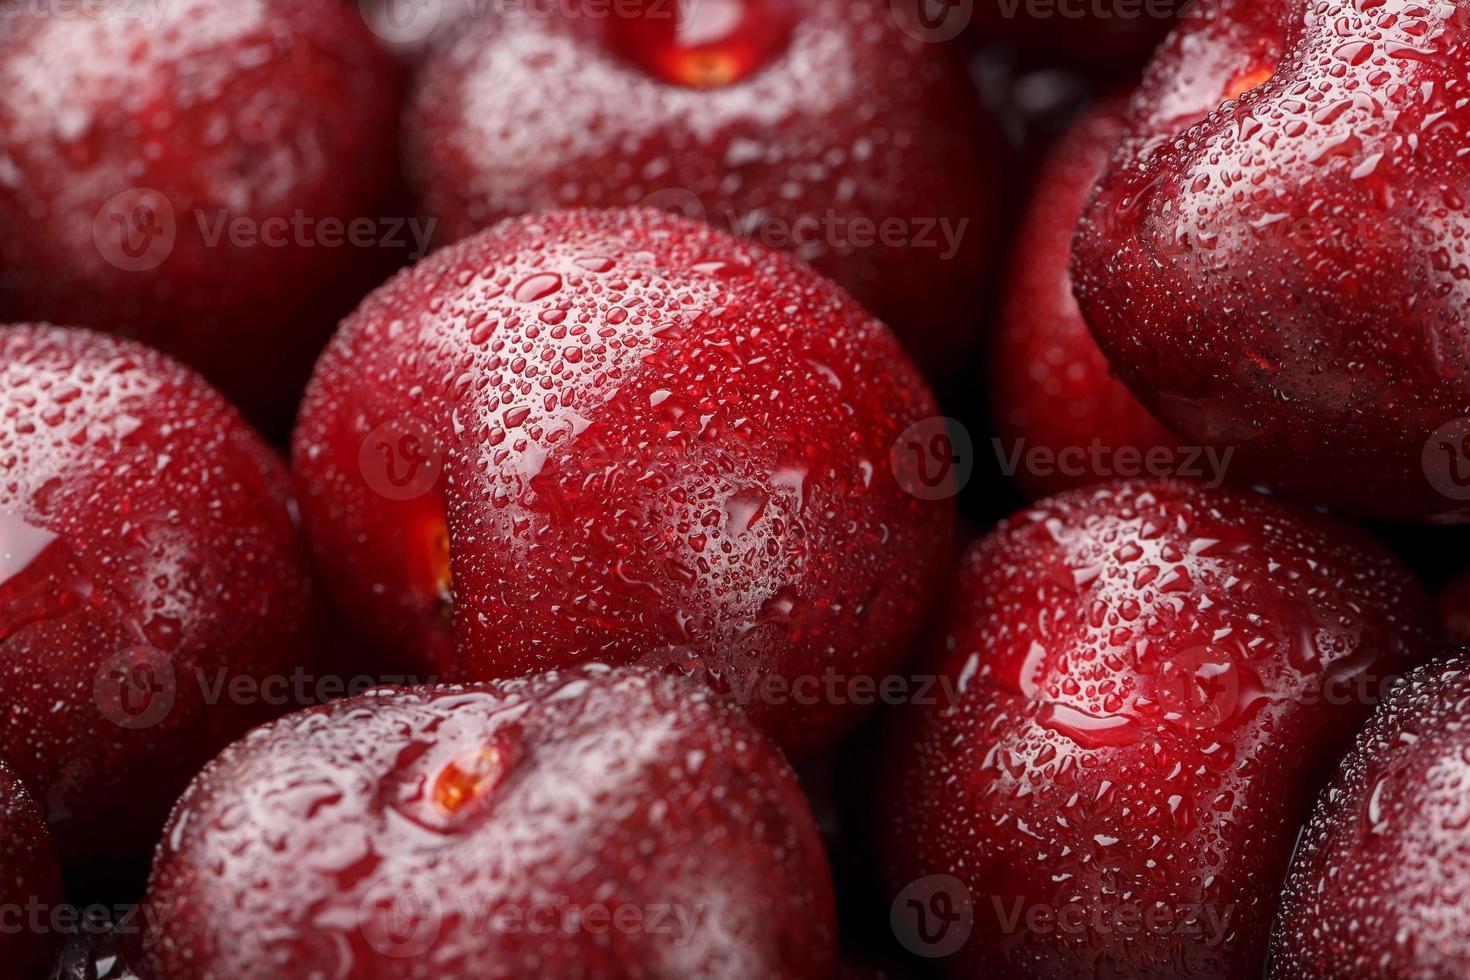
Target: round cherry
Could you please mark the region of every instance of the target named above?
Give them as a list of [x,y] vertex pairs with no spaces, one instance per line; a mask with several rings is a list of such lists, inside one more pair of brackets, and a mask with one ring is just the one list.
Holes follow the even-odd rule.
[[804,264],[701,223],[643,210],[557,212],[511,221],[432,255],[370,295],[332,340],[310,384],[293,446],[308,531],[328,582],[344,611],[420,676],[474,681],[585,661],[645,661],[701,672],[746,705],[764,729],[798,756],[833,743],[877,701],[862,685],[899,667],[951,553],[953,485],[942,481],[949,459],[912,459],[910,446],[925,454],[943,432],[932,397],[885,327]]
[[1000,165],[992,154],[1000,143],[955,50],[910,35],[884,4],[841,0],[704,0],[699,3],[655,3],[605,17],[518,13],[468,21],[458,37],[426,58],[406,117],[407,164],[443,237],[455,240],[509,216],[553,207],[646,205],[675,210],[798,255],[841,284],[896,332],[921,365],[933,372],[953,368],[955,355],[971,347],[998,229]]
[[890,734],[880,824],[896,924],[909,948],[940,959],[946,975],[1033,978],[1112,976],[1259,978],[1281,879],[1319,777],[1325,778],[1388,678],[1426,655],[1431,635],[1429,603],[1405,568],[1364,533],[1253,493],[1211,490],[1195,482],[1155,480],[1104,484],[1050,498],[1004,522],[970,551],[963,565],[944,643],[930,666],[946,696],[910,708]]
[[1341,0],[1228,0],[1197,6],[1158,52],[1131,107],[1125,139],[1108,167],[1080,227],[1074,268],[1081,307],[1108,358],[1153,412],[1192,443],[1233,448],[1241,473],[1309,501],[1357,514],[1404,520],[1470,521],[1470,253],[1463,226],[1467,192],[1463,152],[1470,111],[1459,92],[1470,47],[1462,9],[1456,5],[1388,5]]
[[156,859],[145,905],[156,924],[146,938],[148,974],[158,980],[321,977],[824,977],[836,970],[834,899],[821,841],[791,769],[734,706],[685,678],[636,670],[588,668],[466,687],[383,689],[281,719],[230,747],[200,775],[180,802]]
[[293,520],[289,473],[217,392],[180,364],[139,344],[79,329],[23,325],[0,328],[0,693],[0,752],[38,798],[65,861],[130,854],[152,847],[173,800],[207,758],[271,709],[261,698],[240,696],[242,677],[260,681],[304,662],[314,621],[312,587],[305,549]]
[[1470,975],[1470,803],[1470,731],[1466,710],[1470,703],[1470,661],[1463,651],[1447,660],[1421,667],[1393,692],[1362,733],[1318,804],[1294,857],[1273,936],[1271,979],[1292,980],[1338,976],[1383,980],[1405,977],[1452,977]]
[[993,415],[1004,450],[1018,461],[1015,477],[1034,496],[1054,493],[1116,475],[1119,466],[1132,466],[1136,476],[1152,449],[1174,449],[1178,440],[1143,407],[1112,371],[1088,329],[1074,297],[1069,267],[1074,231],[1084,203],[1123,132],[1122,101],[1112,99],[1093,108],[1059,142],[1042,171],[1014,248],[990,372]]
[[379,220],[394,172],[398,86],[392,61],[378,49],[353,5],[315,0],[170,0],[164,3],[11,4],[0,39],[0,252],[0,319],[74,323],[138,337],[197,367],[253,418],[279,429],[287,426],[310,365],[338,318],[398,261],[395,244],[409,235]]

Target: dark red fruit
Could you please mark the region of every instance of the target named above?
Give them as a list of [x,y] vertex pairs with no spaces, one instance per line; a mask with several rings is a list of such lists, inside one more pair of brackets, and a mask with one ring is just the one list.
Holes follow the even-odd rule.
[[1470,112],[1462,95],[1470,56],[1470,23],[1465,5],[1343,0],[1227,0],[1197,5],[1156,57],[1130,110],[1130,125],[1079,231],[1075,271],[1082,308],[1109,359],[1159,418],[1192,441],[1236,447],[1244,471],[1301,497],[1356,513],[1402,519],[1470,520],[1470,264],[1464,228],[1469,183],[1463,153]]
[[1423,656],[1430,636],[1430,606],[1404,568],[1364,533],[1252,493],[1210,490],[1192,481],[1112,483],[1051,498],[1001,524],[968,554],[936,672],[955,697],[912,709],[890,743],[882,829],[887,875],[910,949],[951,954],[939,961],[948,975],[1060,979],[1091,976],[1260,978],[1275,898],[1317,777],[1338,759],[1386,677]]
[[844,956],[840,965],[838,975],[839,980],[901,980],[905,975],[887,966],[878,966],[856,957]]
[[306,554],[293,524],[288,473],[223,398],[192,372],[142,345],[73,328],[14,326],[0,329],[0,696],[0,752],[38,798],[64,858],[121,857],[152,846],[172,801],[202,763],[269,710],[259,699],[231,695],[230,683],[245,675],[259,680],[303,661],[313,603]]
[[456,680],[498,677],[587,661],[644,660],[702,672],[733,690],[762,726],[798,756],[832,743],[876,702],[847,684],[898,669],[951,553],[953,502],[912,480],[907,445],[928,447],[932,433],[905,431],[937,413],[929,391],[888,332],[839,290],[793,259],[702,225],[649,210],[560,212],[517,220],[438,252],[369,296],[323,354],[302,410],[294,450],[308,529],[330,587],[351,617],[421,674]]
[[1122,102],[1110,101],[1093,108],[1060,142],[1042,173],[1015,246],[990,374],[993,411],[1003,456],[1017,460],[1016,478],[1034,496],[1054,493],[1116,475],[1120,465],[1140,475],[1150,449],[1173,450],[1179,441],[1147,411],[1112,373],[1076,305],[1069,268],[1074,227],[1087,197],[1122,134]]
[[1457,644],[1470,643],[1470,573],[1465,573],[1453,580],[1438,596],[1438,604],[1445,633],[1450,642]]
[[295,715],[259,729],[212,762],[179,803],[150,879],[148,907],[158,925],[148,937],[151,974],[156,980],[339,977],[521,978],[526,977],[828,977],[836,967],[833,895],[819,836],[794,776],[778,752],[733,708],[689,680],[640,671],[589,669],[460,688],[383,690]]
[[[5,4],[0,41],[0,268],[0,319],[74,323],[138,337],[197,367],[252,417],[285,428],[313,359],[339,317],[396,262],[393,233],[380,211],[394,171],[397,85],[391,60],[376,48],[353,5],[313,0],[169,0],[163,3]],[[347,225],[356,219],[372,222],[355,240],[372,240],[375,247],[353,248]]]
[[971,346],[997,230],[999,179],[995,137],[955,49],[919,40],[904,31],[886,3],[842,0],[706,0],[633,6],[634,17],[521,12],[470,22],[456,41],[427,58],[407,119],[408,165],[444,238],[455,240],[505,217],[547,208],[644,204],[682,212],[798,255],[841,284],[894,329],[923,367],[952,369],[954,354]]
[[61,871],[40,809],[13,773],[0,762],[0,976],[10,980],[28,980],[45,975],[61,936],[48,930],[48,924],[62,899]]
[[897,16],[906,16],[909,23],[937,38],[946,36],[963,12],[968,10],[974,36],[986,42],[1002,42],[1036,59],[1102,74],[1119,75],[1137,70],[1167,33],[1184,4],[1184,0],[980,0],[934,3],[929,0],[889,0]]
[[1346,977],[1368,980],[1470,976],[1470,658],[1463,653],[1413,672],[1378,710],[1320,800],[1293,859],[1273,937],[1271,977],[1286,980]]

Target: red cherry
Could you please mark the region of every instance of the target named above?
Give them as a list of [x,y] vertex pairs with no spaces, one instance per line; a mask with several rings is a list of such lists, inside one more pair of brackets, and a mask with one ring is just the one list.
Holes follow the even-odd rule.
[[[1074,230],[1084,202],[1122,135],[1122,103],[1114,99],[1096,106],[1059,142],[1042,173],[1016,243],[989,377],[994,417],[1005,453],[1021,453],[1016,477],[1033,496],[1055,493],[1117,474],[1112,471],[1098,473],[1091,464],[1094,445],[1108,450],[1102,466],[1117,466],[1117,450],[1126,447],[1142,458],[1151,448],[1176,448],[1178,440],[1146,410],[1112,373],[1076,305],[1069,268]],[[1044,469],[1024,463],[1035,450],[1045,450]],[[1083,466],[1068,461],[1070,453],[1085,461]]]
[[1462,6],[1289,0],[1228,0],[1199,6],[1158,53],[1131,108],[1127,136],[1088,208],[1078,237],[1075,270],[1080,304],[1104,351],[1129,384],[1161,419],[1193,442],[1235,447],[1242,472],[1310,501],[1361,514],[1401,519],[1470,520],[1470,320],[1470,265],[1462,226],[1468,184],[1462,154],[1470,112],[1459,92],[1470,55],[1470,34]]
[[303,406],[293,449],[308,530],[329,585],[347,614],[422,678],[481,679],[588,661],[642,661],[702,672],[731,691],[784,746],[800,756],[837,741],[875,702],[849,683],[900,667],[952,547],[953,501],[918,486],[906,493],[889,461],[906,430],[937,413],[931,394],[885,328],[804,264],[697,223],[639,210],[562,212],[519,219],[438,252],[367,297],[323,355]]
[[458,37],[426,57],[406,120],[407,164],[444,239],[456,240],[508,216],[557,207],[645,205],[681,212],[800,256],[845,287],[898,334],[923,367],[941,371],[978,338],[975,329],[998,228],[1000,171],[994,152],[1000,142],[956,51],[906,34],[885,4],[839,0],[704,0],[697,4],[654,4],[635,17],[534,16],[523,12],[465,22]]
[[48,831],[40,809],[11,771],[0,762],[0,907],[4,912],[4,920],[0,925],[0,954],[3,958],[3,976],[21,979],[45,975],[61,936],[48,928],[52,915],[59,910],[62,897],[61,873]]
[[1273,937],[1270,978],[1284,980],[1347,976],[1369,980],[1394,980],[1405,977],[1458,977],[1470,975],[1470,835],[1470,737],[1466,709],[1470,702],[1470,659],[1464,653],[1414,671],[1375,714],[1319,802],[1293,859]]
[[385,247],[352,248],[349,222],[383,218],[396,144],[397,87],[391,60],[376,48],[352,5],[314,0],[169,0],[165,3],[14,4],[7,12],[0,46],[0,259],[0,311],[5,318],[73,323],[140,337],[199,368],[254,418],[284,429],[314,358],[338,318],[398,261],[392,228],[375,226],[371,236]]
[[192,372],[141,345],[75,329],[13,325],[0,329],[0,660],[0,752],[35,793],[67,861],[102,856],[119,859],[152,845],[172,801],[204,760],[270,710],[260,699],[230,697],[230,682],[282,673],[303,661],[312,621],[312,589],[304,550],[293,524],[288,473],[228,404]]
[[1004,522],[972,549],[964,563],[944,645],[932,668],[952,697],[912,708],[892,736],[881,812],[888,881],[900,900],[895,913],[916,953],[950,952],[941,964],[949,976],[1061,977],[1108,976],[1259,978],[1277,890],[1319,772],[1337,760],[1385,678],[1421,658],[1429,646],[1429,604],[1405,569],[1366,534],[1252,493],[1210,490],[1190,481],[1110,483],[1050,498]]
[[687,680],[645,672],[590,669],[459,688],[385,689],[281,719],[229,748],[199,776],[176,809],[149,881],[149,975],[159,980],[319,976],[558,977],[829,977],[835,969],[834,899],[820,838],[791,769],[735,709]]

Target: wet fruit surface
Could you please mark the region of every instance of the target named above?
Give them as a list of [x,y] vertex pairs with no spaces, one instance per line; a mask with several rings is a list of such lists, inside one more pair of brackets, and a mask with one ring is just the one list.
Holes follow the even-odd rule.
[[1010,519],[976,545],[965,559],[946,641],[934,666],[953,698],[911,710],[891,734],[881,830],[897,925],[928,954],[949,951],[941,967],[951,976],[1259,977],[1276,894],[1315,783],[1351,738],[1386,676],[1424,657],[1430,637],[1430,606],[1405,571],[1364,534],[1254,494],[1208,490],[1192,482],[1148,481],[1107,484],[1050,498]]
[[1016,477],[1032,494],[1045,495],[1116,475],[1118,449],[1131,446],[1140,462],[1150,449],[1176,446],[1179,440],[1160,424],[1115,377],[1087,327],[1073,295],[1069,268],[1074,230],[1086,198],[1122,135],[1122,101],[1113,99],[1090,110],[1058,144],[1039,180],[1015,247],[989,380],[995,421],[1005,453],[1019,452]]
[[1309,500],[1376,517],[1462,519],[1470,515],[1470,428],[1443,430],[1470,413],[1470,266],[1464,229],[1469,180],[1464,165],[1470,38],[1464,5],[1451,3],[1232,0],[1200,7],[1158,52],[1132,108],[1127,143],[1104,177],[1078,239],[1075,271],[1082,308],[1113,365],[1163,421],[1192,440],[1239,447],[1238,460],[1251,474]]
[[512,15],[471,20],[458,40],[427,60],[407,116],[407,163],[444,238],[455,240],[505,217],[551,207],[647,205],[680,212],[798,255],[844,286],[895,331],[926,370],[951,369],[953,356],[974,346],[983,288],[991,274],[1002,162],[993,157],[1000,144],[951,45],[927,44],[903,31],[886,4],[842,0],[705,0],[697,4],[648,4],[644,16]]
[[790,768],[735,709],[686,679],[645,672],[593,668],[463,688],[384,690],[279,720],[231,747],[202,774],[179,804],[155,864],[148,901],[162,927],[149,937],[152,974],[157,980],[334,977],[819,977],[835,969],[835,929],[830,879],[817,831]]
[[1414,672],[1375,715],[1320,801],[1293,859],[1272,943],[1272,978],[1356,977],[1365,980],[1454,977],[1470,974],[1470,732],[1470,662],[1463,653]]
[[137,344],[77,329],[12,325],[0,329],[0,694],[0,753],[38,798],[67,861],[104,855],[115,858],[152,846],[173,799],[208,756],[262,716],[263,706],[232,701],[229,684],[243,675],[258,678],[284,671],[304,658],[312,596],[305,551],[292,522],[288,473],[232,408],[191,371]]
[[388,247],[355,248],[346,231],[354,219],[371,220],[375,237],[394,165],[397,87],[390,61],[376,49],[352,6],[311,0],[169,0],[165,3],[6,4],[0,50],[0,319],[70,323],[134,335],[198,367],[254,418],[284,428],[313,359],[338,317],[398,260]]
[[52,952],[59,943],[59,936],[31,927],[36,920],[45,923],[61,901],[62,890],[60,869],[41,810],[15,776],[4,764],[0,762],[0,907],[5,913],[4,929],[0,929],[0,953],[3,957],[3,976],[23,979],[44,975],[49,966]]
[[930,394],[887,330],[833,286],[789,258],[693,222],[641,209],[628,212],[567,212],[515,221],[436,253],[367,298],[318,363],[293,447],[308,530],[333,592],[352,617],[423,676],[477,680],[586,661],[641,661],[703,675],[736,695],[766,729],[798,756],[834,741],[874,704],[848,694],[851,680],[897,669],[951,553],[953,502],[905,492],[890,454],[908,427],[937,413]]

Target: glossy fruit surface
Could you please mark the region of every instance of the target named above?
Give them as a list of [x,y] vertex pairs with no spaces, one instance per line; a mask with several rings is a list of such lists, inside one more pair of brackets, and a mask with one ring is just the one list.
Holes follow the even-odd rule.
[[1171,459],[1178,441],[1111,372],[1076,304],[1069,267],[1074,231],[1084,203],[1122,134],[1122,101],[1116,99],[1099,104],[1082,117],[1056,146],[1040,177],[1015,246],[990,373],[993,413],[1004,454],[1018,453],[1015,476],[1027,490],[1038,497],[1117,475],[1119,449],[1133,453],[1120,462],[1139,476],[1148,450],[1168,448]]
[[1470,117],[1462,91],[1470,85],[1470,21],[1462,4],[1281,0],[1227,0],[1198,6],[1157,54],[1131,107],[1128,131],[1078,234],[1075,271],[1081,307],[1110,361],[1159,418],[1193,442],[1234,446],[1243,471],[1308,501],[1374,517],[1464,521],[1470,515],[1470,260],[1464,226],[1470,182],[1462,154]]
[[1363,980],[1401,980],[1470,976],[1470,738],[1470,661],[1464,653],[1420,668],[1379,709],[1323,795],[1293,859],[1272,943],[1272,978],[1354,977]]
[[48,924],[62,897],[61,872],[41,810],[9,768],[0,762],[0,905],[5,915],[4,928],[0,930],[0,978],[23,980],[44,975],[60,937],[49,930]]
[[442,235],[453,241],[511,215],[553,207],[649,205],[706,221],[811,261],[893,328],[920,364],[932,372],[954,368],[954,355],[973,346],[997,231],[1001,144],[979,103],[956,50],[906,34],[886,4],[840,0],[703,0],[699,3],[648,4],[640,16],[516,15],[475,19],[425,63],[406,120],[407,164]]
[[1431,631],[1428,601],[1398,562],[1359,531],[1252,493],[1210,490],[1190,481],[1142,481],[1105,484],[1049,498],[1003,523],[969,552],[935,671],[951,697],[911,710],[891,734],[880,829],[888,879],[912,942],[949,955],[939,962],[948,975],[1063,979],[1084,976],[1259,978],[1278,888],[1318,777],[1330,771],[1388,675],[1425,656]]
[[734,693],[786,748],[799,756],[837,740],[875,701],[848,694],[850,680],[894,671],[904,660],[929,596],[950,563],[953,508],[936,466],[910,467],[909,443],[926,453],[931,433],[911,428],[937,413],[930,394],[887,330],[836,288],[795,260],[699,224],[649,210],[556,212],[513,221],[436,253],[379,289],[348,319],[320,361],[301,414],[294,451],[308,530],[329,583],[345,612],[421,676],[479,680],[583,662],[642,660],[702,673]]
[[468,687],[386,689],[294,715],[257,730],[216,758],[181,800],[154,867],[148,901],[162,927],[148,938],[155,980],[338,977],[828,977],[835,969],[835,928],[830,878],[815,826],[790,767],[737,710],[690,680],[644,671],[590,668]]
[[140,344],[72,328],[13,326],[0,328],[0,696],[0,752],[41,803],[64,859],[117,858],[151,847],[173,800],[204,761],[269,710],[259,700],[231,696],[231,682],[280,674],[304,659],[312,619],[312,587],[304,548],[293,521],[289,474],[231,406],[193,372]]
[[[314,0],[169,0],[163,3],[5,4],[0,44],[0,283],[0,319],[66,322],[135,336],[197,367],[257,421],[285,428],[313,359],[339,317],[396,263],[381,211],[395,168],[397,85],[391,60],[375,47],[353,5]],[[348,227],[357,219],[373,226],[351,239]]]

